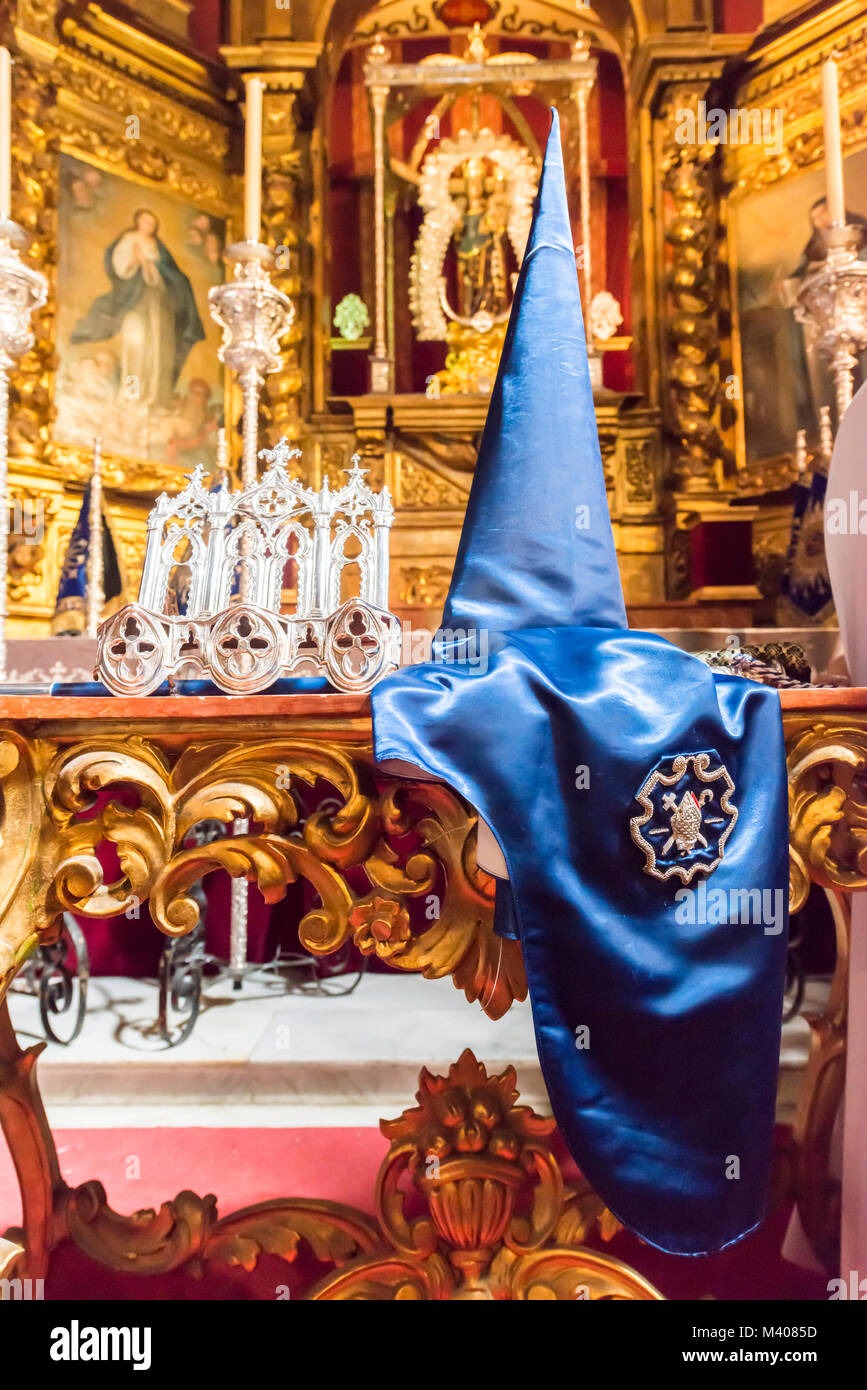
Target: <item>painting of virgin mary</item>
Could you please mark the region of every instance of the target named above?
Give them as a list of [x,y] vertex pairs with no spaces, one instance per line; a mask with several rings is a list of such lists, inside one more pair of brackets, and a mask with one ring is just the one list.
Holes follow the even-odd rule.
[[71,344],[103,342],[118,334],[121,348],[121,376],[124,382],[138,382],[137,399],[149,405],[171,409],[178,379],[194,344],[206,338],[191,283],[158,235],[159,219],[146,207],[135,211],[132,226],[117,236],[105,251],[104,268],[111,285],[110,291],[94,300],[86,316],[79,320],[70,334]]
[[58,335],[57,436],[62,442],[87,446],[99,434],[105,451],[185,467],[214,465],[217,433],[222,413],[222,372],[218,357],[220,333],[207,311],[208,290],[222,279],[223,221],[153,189],[142,198],[142,187],[116,174],[103,173],[65,155],[62,160]]

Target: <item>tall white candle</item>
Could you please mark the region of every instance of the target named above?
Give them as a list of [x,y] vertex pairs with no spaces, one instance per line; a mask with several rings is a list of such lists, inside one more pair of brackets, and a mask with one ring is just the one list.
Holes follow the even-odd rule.
[[843,224],[845,220],[845,210],[843,184],[842,149],[837,64],[832,58],[824,63],[822,71],[822,87],[827,205],[831,222],[837,224]]
[[11,217],[11,115],[12,95],[11,84],[12,62],[10,52],[5,48],[0,48],[0,219],[7,220]]
[[264,84],[262,78],[252,77],[246,83],[245,140],[245,201],[244,236],[247,241],[259,242],[261,215],[262,146],[263,100]]

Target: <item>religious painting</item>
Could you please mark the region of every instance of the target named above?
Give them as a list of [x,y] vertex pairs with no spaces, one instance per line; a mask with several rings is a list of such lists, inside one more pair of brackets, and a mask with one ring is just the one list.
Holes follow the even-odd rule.
[[223,371],[217,355],[222,335],[208,313],[208,290],[223,280],[223,219],[64,154],[60,174],[56,413],[55,437],[60,444],[89,447],[100,436],[104,452],[181,467],[214,466],[223,406]]
[[[767,459],[793,451],[798,429],[806,429],[809,440],[817,437],[820,407],[834,407],[834,386],[826,361],[819,356],[810,326],[799,323],[796,314],[797,295],[804,279],[825,257],[828,220],[823,170],[819,169],[751,195],[733,205],[746,462]],[[867,260],[867,149],[849,156],[844,163],[848,222],[863,228],[861,256]],[[867,355],[860,365],[860,381],[867,377]]]

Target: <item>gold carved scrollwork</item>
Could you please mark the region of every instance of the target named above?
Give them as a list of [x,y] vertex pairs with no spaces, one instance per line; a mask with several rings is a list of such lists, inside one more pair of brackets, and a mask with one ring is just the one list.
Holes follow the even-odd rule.
[[399,594],[400,602],[410,607],[425,607],[440,610],[445,600],[451,578],[451,570],[448,566],[435,564],[427,566],[404,566],[401,571],[401,580],[402,586]]
[[217,160],[226,156],[229,147],[228,132],[223,125],[180,103],[168,100],[125,76],[118,76],[109,69],[76,52],[60,50],[55,64],[54,75],[57,83],[104,111],[111,112],[125,120],[132,114],[158,138],[182,150],[203,154],[210,159]]
[[466,505],[468,493],[433,471],[401,455],[399,462],[399,492],[400,502],[407,507],[462,507]]
[[[109,1208],[102,1183],[90,1180],[73,1189],[64,1184],[34,1077],[39,1047],[19,1050],[5,1004],[0,1005],[0,1119],[22,1181],[23,1227],[7,1230],[0,1242],[0,1269],[5,1277],[45,1277],[53,1249],[68,1239],[90,1258],[114,1270],[137,1275],[159,1274],[183,1268],[199,1275],[220,1264],[252,1271],[264,1254],[294,1262],[302,1246],[331,1271],[311,1284],[300,1272],[294,1292],[311,1301],[523,1300],[600,1299],[658,1300],[662,1295],[639,1274],[609,1255],[584,1247],[580,1242],[595,1230],[607,1241],[620,1227],[584,1183],[567,1184],[550,1144],[555,1122],[517,1104],[514,1069],[490,1077],[468,1049],[445,1077],[420,1073],[419,1105],[380,1127],[391,1143],[376,1180],[376,1220],[353,1208],[331,1201],[285,1198],[266,1200],[220,1218],[215,1197],[186,1190],[160,1207],[123,1215]],[[408,1215],[399,1182],[408,1176],[425,1207],[421,1215]]]
[[57,118],[56,129],[59,139],[77,153],[91,154],[102,163],[111,167],[125,169],[148,180],[165,185],[174,192],[193,203],[217,204],[221,201],[222,181],[219,177],[210,178],[193,169],[184,161],[176,158],[159,145],[140,140],[132,141],[95,127],[82,127],[77,116],[62,115]]
[[792,31],[792,44],[779,57],[781,45],[770,42],[767,62],[759,51],[746,79],[733,95],[732,104],[740,108],[768,112],[779,134],[779,147],[733,143],[726,151],[726,175],[732,186],[731,197],[738,198],[798,175],[821,162],[825,154],[822,121],[821,71],[823,63],[833,55],[838,67],[841,108],[840,132],[844,155],[864,147],[866,110],[865,91],[867,26],[862,13],[856,13],[839,27],[817,34],[806,46],[799,30]]
[[857,723],[817,721],[802,729],[788,745],[790,813],[790,855],[791,909],[796,912],[805,904],[811,879],[824,887],[848,892],[867,887],[867,728]]
[[[302,943],[315,954],[334,953],[350,940],[398,968],[434,978],[447,975],[494,1018],[527,993],[518,943],[500,940],[492,931],[493,882],[475,862],[475,816],[445,786],[401,783],[381,792],[376,785],[369,747],[347,750],[338,743],[275,737],[247,742],[222,737],[190,743],[179,755],[140,735],[111,734],[57,748],[38,739],[30,746],[10,734],[3,763],[7,854],[22,860],[8,880],[12,897],[0,934],[7,983],[17,964],[38,941],[50,939],[62,911],[109,919],[148,899],[153,921],[169,936],[183,936],[197,925],[199,909],[190,889],[216,868],[255,882],[267,903],[277,902],[298,877],[310,883],[320,899],[298,925]],[[293,789],[322,782],[333,787],[340,801],[337,811],[314,811],[301,826]],[[249,820],[252,832],[190,847],[190,831],[203,820],[231,821]],[[120,873],[107,882],[97,851],[107,842],[115,847]],[[19,889],[31,875],[40,882],[35,912],[26,910]],[[369,891],[350,889],[345,874],[356,867],[364,871]],[[393,844],[413,835],[419,848],[399,855]],[[430,915],[422,909],[432,893],[438,910]]]
[[850,933],[850,893],[867,887],[867,727],[860,716],[848,720],[844,714],[813,719],[793,713],[784,718],[787,736],[790,848],[790,906],[794,912],[805,906],[812,882],[824,888],[830,904],[836,937],[836,961],[829,997],[823,1011],[806,1015],[811,1029],[811,1046],[789,1157],[788,1191],[796,1198],[802,1225],[818,1257],[830,1271],[838,1268],[841,1185],[832,1171],[832,1141],[844,1092]]
[[[586,1187],[568,1187],[550,1145],[555,1122],[517,1104],[514,1069],[491,1076],[467,1049],[444,1077],[421,1070],[418,1106],[380,1127],[392,1144],[378,1176],[376,1202],[380,1241],[376,1252],[349,1261],[341,1270],[327,1276],[306,1295],[312,1300],[460,1300],[659,1299],[659,1293],[640,1275],[609,1256],[583,1248],[578,1242],[595,1227],[608,1239],[619,1226]],[[421,1214],[409,1217],[402,1183],[408,1178],[424,1205]]]
[[653,500],[655,480],[650,440],[627,442],[625,452],[625,473],[627,488],[627,495],[629,502],[649,502]]
[[12,134],[12,215],[32,238],[26,252],[28,263],[47,277],[49,285],[48,302],[33,315],[34,345],[15,367],[10,391],[9,455],[44,462],[49,450],[52,386],[54,367],[54,286],[56,251],[56,215],[58,180],[56,155],[50,146],[51,134],[50,112],[53,95],[38,69],[26,59],[17,58],[14,69],[15,122]]
[[63,1189],[55,1212],[60,1235],[70,1238],[88,1256],[116,1270],[132,1270],[137,1274],[162,1273],[188,1265],[194,1273],[203,1273],[208,1264],[224,1264],[253,1270],[262,1254],[277,1255],[292,1262],[302,1241],[307,1243],[318,1261],[339,1266],[356,1254],[375,1248],[376,1231],[370,1219],[341,1204],[309,1200],[275,1199],[250,1206],[219,1220],[215,1196],[184,1191],[155,1211],[150,1208],[125,1217],[109,1208],[102,1183],[92,1180],[74,1189]]
[[296,307],[295,321],[283,341],[280,368],[266,380],[267,414],[272,438],[285,437],[295,441],[302,431],[300,394],[306,382],[301,360],[301,347],[306,330],[301,299],[304,282],[302,263],[304,237],[302,230],[302,193],[303,157],[297,143],[298,135],[295,110],[296,94],[290,91],[267,91],[265,99],[265,179],[263,213],[263,238],[275,251],[274,284],[293,301]]

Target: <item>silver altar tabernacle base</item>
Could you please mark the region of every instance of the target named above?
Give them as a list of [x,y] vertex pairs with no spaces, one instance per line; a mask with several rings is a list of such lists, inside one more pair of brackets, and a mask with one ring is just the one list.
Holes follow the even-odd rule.
[[[388,611],[388,535],[394,511],[387,487],[375,494],[366,484],[356,455],[345,486],[332,492],[327,477],[319,491],[309,489],[287,474],[287,461],[301,456],[282,439],[273,450],[260,451],[269,465],[261,480],[234,494],[224,484],[209,491],[199,467],[182,493],[172,499],[163,493],[150,515],[139,603],[127,605],[100,626],[95,674],[114,695],[152,694],[167,678],[208,678],[228,694],[250,694],[264,690],[283,677],[325,676],[339,690],[363,693],[400,664],[400,621]],[[183,614],[167,612],[167,602],[179,565],[189,573],[189,590]],[[295,615],[280,613],[285,566],[292,559],[298,581]],[[341,577],[346,565],[358,565],[361,595],[341,600]],[[351,541],[358,553],[346,554]]]

